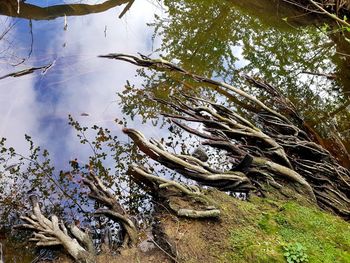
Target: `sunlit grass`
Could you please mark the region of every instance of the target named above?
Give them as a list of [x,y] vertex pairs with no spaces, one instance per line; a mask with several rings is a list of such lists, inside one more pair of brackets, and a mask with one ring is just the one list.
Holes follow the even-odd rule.
[[283,247],[291,244],[300,243],[305,250],[309,261],[317,263],[350,262],[350,224],[339,218],[318,210],[317,208],[304,206],[292,201],[285,202],[254,198],[251,202],[237,202],[237,209],[243,213],[234,215],[236,219],[242,215],[245,220],[235,220],[237,224],[232,224],[230,231],[230,251],[224,254],[221,258],[221,262],[287,262],[283,254]]

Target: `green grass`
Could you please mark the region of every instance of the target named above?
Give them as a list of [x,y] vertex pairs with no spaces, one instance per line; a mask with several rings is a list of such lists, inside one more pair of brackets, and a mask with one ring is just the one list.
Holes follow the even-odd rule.
[[279,262],[287,262],[283,254],[283,247],[299,243],[301,244],[307,255],[310,263],[350,263],[350,224],[337,217],[321,211],[316,208],[304,206],[292,201],[282,202],[277,202],[266,199],[255,198],[250,202],[237,201],[236,215],[227,220],[235,220],[235,224],[231,224],[229,241],[230,247],[230,251],[221,256],[221,262],[264,262],[268,263]]

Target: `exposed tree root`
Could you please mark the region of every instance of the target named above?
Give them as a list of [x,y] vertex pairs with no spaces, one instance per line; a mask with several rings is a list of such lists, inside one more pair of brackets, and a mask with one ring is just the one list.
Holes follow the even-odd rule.
[[96,262],[95,257],[95,250],[91,239],[88,234],[79,229],[76,225],[73,224],[67,229],[63,222],[59,222],[58,218],[54,214],[49,221],[42,213],[38,201],[37,196],[33,195],[30,198],[30,202],[32,206],[32,214],[28,216],[23,216],[20,218],[27,222],[23,224],[15,226],[17,228],[22,228],[29,229],[34,231],[34,237],[29,240],[35,242],[38,247],[48,247],[58,245],[62,245],[66,250],[77,262],[86,263],[92,263]]
[[83,179],[84,184],[88,186],[90,190],[89,197],[95,200],[101,204],[107,207],[107,209],[103,208],[99,208],[95,213],[95,215],[103,215],[111,219],[120,224],[123,230],[123,247],[131,247],[135,245],[137,241],[137,230],[133,222],[130,220],[128,215],[124,208],[119,203],[116,196],[113,195],[96,175],[90,172],[90,179]]
[[[171,180],[152,175],[147,171],[140,167],[132,165],[129,170],[129,174],[134,181],[143,187],[143,189],[159,200],[176,215],[180,217],[195,218],[216,218],[220,216],[220,210],[214,207],[212,203],[201,191],[198,187],[185,185]],[[62,221],[61,224],[56,216],[52,216],[51,220],[45,217],[41,212],[38,201],[36,196],[31,196],[30,199],[33,210],[32,215],[21,217],[26,223],[16,226],[16,228],[22,228],[34,231],[34,237],[29,240],[34,241],[38,247],[43,246],[49,247],[51,246],[62,245],[69,254],[78,262],[91,263],[96,262],[96,252],[92,241],[89,235],[81,230],[74,224],[67,229]],[[122,248],[128,248],[136,246],[138,241],[138,234],[136,226],[130,219],[126,211],[118,201],[116,196],[113,195],[96,175],[90,172],[89,178],[84,178],[83,182],[90,190],[89,197],[107,208],[98,208],[94,214],[99,216],[103,215],[110,218],[121,225],[123,240]],[[162,248],[174,257],[176,253],[170,244],[166,243],[166,237],[157,233],[158,246],[163,244]],[[112,251],[108,241],[110,233],[105,233],[101,241],[103,251]]]
[[[266,83],[248,76],[244,76],[247,80],[268,95],[264,102],[253,96],[230,85],[193,74],[169,62],[162,60],[153,60],[143,56],[139,57],[121,54],[111,54],[104,57],[127,61],[136,65],[155,69],[175,71],[199,82],[218,87],[225,92],[219,92],[230,98],[238,95],[248,101],[237,105],[245,108],[250,114],[243,115],[230,108],[202,99],[183,94],[169,101],[153,98],[157,102],[165,105],[171,109],[172,113],[163,114],[182,129],[203,139],[202,144],[215,148],[225,150],[225,155],[231,162],[231,168],[224,171],[212,168],[207,162],[207,157],[200,154],[187,155],[168,152],[161,143],[153,139],[148,140],[142,133],[134,129],[124,128],[123,132],[133,140],[140,150],[152,159],[201,185],[214,187],[222,191],[238,192],[247,194],[254,192],[263,196],[269,184],[284,195],[284,189],[293,189],[307,197],[311,202],[316,203],[322,208],[331,211],[347,220],[350,220],[350,171],[339,164],[334,156],[319,144],[314,132],[307,127],[294,106],[279,90]],[[149,171],[137,165],[130,165],[128,174],[132,180],[153,197],[154,201],[177,216],[191,218],[219,218],[220,211],[212,200],[206,196],[203,189],[195,185],[188,185],[154,175]],[[68,230],[63,223],[59,224],[57,216],[52,216],[51,220],[42,215],[37,198],[31,195],[32,215],[21,217],[26,222],[18,227],[34,230],[34,237],[30,241],[35,241],[37,246],[45,246],[62,245],[77,262],[95,262],[95,250],[89,235],[73,224]],[[91,173],[82,181],[90,190],[89,197],[105,207],[97,210],[94,214],[107,216],[122,226],[122,248],[136,247],[138,241],[137,228],[122,205],[118,202],[118,198],[110,192],[97,175]],[[158,229],[154,243],[176,262],[176,249]],[[109,251],[108,230],[105,234],[104,251]],[[192,129],[189,123],[201,123],[201,129]]]
[[124,128],[123,131],[134,140],[139,149],[148,155],[153,159],[159,162],[167,167],[176,171],[188,178],[207,186],[211,186],[219,188],[220,190],[246,192],[254,188],[248,178],[242,172],[236,171],[229,171],[225,172],[219,171],[215,171],[206,165],[202,165],[203,162],[192,156],[186,156],[173,154],[168,152],[160,147],[159,144],[148,140],[138,131],[131,129]]
[[[267,93],[269,98],[263,102],[241,90],[227,84],[191,73],[170,62],[160,59],[153,59],[143,56],[139,57],[122,54],[110,54],[102,57],[126,61],[136,65],[150,68],[161,71],[175,71],[199,82],[222,88],[230,96],[238,94],[250,102],[248,109],[254,117],[243,116],[228,108],[202,99],[189,96],[185,94],[181,97],[173,97],[172,102],[158,99],[154,99],[176,111],[180,114],[163,114],[180,127],[190,133],[206,139],[203,144],[226,150],[228,156],[232,158],[232,169],[228,171],[215,171],[199,160],[192,157],[175,155],[165,151],[160,144],[149,141],[139,132],[129,129],[123,129],[135,142],[141,150],[155,160],[187,177],[204,185],[216,187],[220,190],[242,192],[249,192],[253,189],[264,192],[264,182],[282,186],[287,183],[295,186],[296,191],[301,191],[308,195],[311,201],[316,201],[320,207],[332,211],[346,219],[350,220],[350,171],[341,166],[334,157],[315,140],[315,132],[308,129],[294,105],[277,89],[266,83],[248,76],[243,76],[263,92]],[[202,123],[204,128],[200,130],[191,128],[186,122]]]
[[[30,196],[30,201],[32,206],[33,212],[30,216],[23,216],[21,217],[26,223],[16,226],[16,228],[22,228],[34,231],[34,237],[29,240],[34,241],[38,247],[43,246],[49,247],[51,246],[62,245],[69,254],[78,262],[91,263],[96,262],[95,258],[96,254],[92,240],[88,234],[73,224],[67,229],[62,221],[59,223],[57,216],[52,216],[51,220],[45,217],[41,212],[38,201],[36,196]],[[98,177],[91,172],[89,177],[83,179],[83,183],[88,186],[90,190],[89,197],[107,208],[100,208],[96,210],[94,214],[98,216],[103,215],[113,220],[121,225],[123,240],[122,248],[126,248],[135,246],[137,242],[137,230],[134,224],[129,218],[125,210],[119,203],[116,197],[112,194]],[[103,248],[104,251],[110,251],[109,243],[102,240]]]
[[144,189],[154,197],[161,199],[163,204],[170,209],[178,216],[192,218],[216,218],[220,216],[220,210],[216,208],[206,196],[202,193],[198,187],[194,186],[186,185],[167,179],[155,176],[146,171],[142,168],[135,165],[132,165],[129,170],[129,175],[131,175],[135,181],[142,184],[141,187]]

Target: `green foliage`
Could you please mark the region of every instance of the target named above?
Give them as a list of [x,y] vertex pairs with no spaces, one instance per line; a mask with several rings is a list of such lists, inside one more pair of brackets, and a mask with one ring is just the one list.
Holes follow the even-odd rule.
[[[88,189],[82,184],[82,178],[87,177],[92,173],[98,176],[116,197],[120,203],[131,216],[142,215],[137,220],[145,227],[149,226],[150,215],[152,211],[152,204],[149,197],[126,173],[131,162],[136,162],[147,167],[147,160],[130,141],[124,142],[110,130],[93,124],[91,128],[83,126],[71,116],[69,116],[69,125],[76,131],[80,144],[80,151],[91,152],[87,159],[72,158],[64,171],[57,171],[51,160],[49,152],[36,144],[29,135],[25,135],[25,139],[28,143],[29,153],[25,155],[6,145],[6,139],[0,139],[0,229],[4,228],[9,229],[14,225],[19,223],[19,216],[27,213],[30,208],[27,199],[30,194],[36,194],[42,203],[43,213],[47,215],[54,214],[68,222],[77,221],[82,225],[92,228],[93,236],[98,238],[101,233],[107,227],[116,233],[120,231],[120,225],[111,220],[103,217],[99,218],[91,216],[94,211],[99,208],[99,204],[91,200],[87,194]],[[118,245],[121,240],[117,233],[113,238],[113,244]],[[126,119],[116,121],[120,125],[126,125]],[[88,151],[84,150],[85,145]]]
[[[21,213],[27,209],[27,204],[26,199],[31,192],[37,192],[43,201],[47,201],[55,188],[60,186],[54,176],[54,168],[48,151],[38,146],[37,147],[29,135],[25,135],[25,139],[29,145],[29,152],[26,156],[19,153],[12,147],[7,146],[5,137],[0,140],[0,194],[1,212],[0,216],[2,225],[10,225],[18,220],[17,214]],[[53,209],[57,203],[51,201],[49,206]]]
[[[77,133],[78,138],[81,144],[81,150],[86,144],[91,154],[86,161],[73,158],[69,161],[71,167],[64,171],[56,171],[55,167],[47,150],[37,145],[29,135],[25,135],[25,139],[28,143],[29,153],[25,155],[16,151],[13,147],[7,146],[5,137],[0,140],[0,198],[1,210],[0,216],[2,225],[12,225],[18,218],[17,214],[22,214],[29,209],[27,199],[29,194],[36,194],[48,209],[47,214],[54,213],[70,220],[77,220],[90,223],[91,219],[90,213],[94,210],[94,205],[86,194],[86,188],[82,186],[81,179],[93,172],[98,175],[111,190],[117,195],[121,204],[128,203],[127,207],[130,214],[137,214],[143,209],[148,197],[130,180],[126,173],[131,162],[145,163],[146,159],[138,154],[137,148],[130,143],[123,142],[109,130],[95,125],[90,128],[82,126],[69,115],[69,123]],[[118,120],[118,123],[126,124],[125,120]]]
[[331,14],[331,16],[340,22],[342,23],[338,23],[331,25],[327,23],[324,23],[322,27],[320,27],[321,32],[327,35],[333,36],[338,35],[342,37],[346,42],[350,43],[350,39],[347,37],[349,36],[348,34],[350,31],[350,25],[347,21],[348,19],[346,15],[343,16],[343,19],[334,14]]
[[306,253],[306,251],[302,244],[298,243],[288,244],[283,246],[283,251],[284,251],[283,255],[284,255],[288,263],[294,263],[309,262],[308,257]]

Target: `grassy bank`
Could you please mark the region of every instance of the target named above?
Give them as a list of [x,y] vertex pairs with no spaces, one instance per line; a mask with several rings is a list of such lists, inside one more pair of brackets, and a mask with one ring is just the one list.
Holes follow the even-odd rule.
[[[350,224],[337,217],[321,211],[313,207],[303,206],[293,201],[279,202],[266,199],[254,198],[249,202],[235,201],[236,206],[235,215],[227,215],[227,221],[229,233],[228,251],[223,254],[220,259],[221,262],[287,262],[287,258],[292,262],[318,262],[323,263],[344,262],[350,262]],[[225,212],[229,213],[231,209],[225,205]]]

